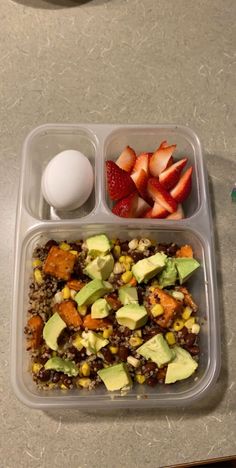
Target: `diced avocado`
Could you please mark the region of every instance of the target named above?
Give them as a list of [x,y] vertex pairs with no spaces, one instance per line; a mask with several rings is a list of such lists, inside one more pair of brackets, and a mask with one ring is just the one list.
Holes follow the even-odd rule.
[[107,280],[112,272],[113,271],[114,263],[113,255],[109,254],[104,256],[99,256],[89,263],[84,270],[84,273],[93,279],[98,279]]
[[159,252],[154,255],[146,259],[142,259],[132,266],[132,271],[138,283],[141,283],[142,281],[146,282],[153,277],[164,268],[166,261],[167,256],[162,252]]
[[112,285],[108,282],[103,281],[99,279],[94,279],[88,283],[76,294],[75,298],[74,298],[78,305],[78,306],[89,305],[93,304],[96,300],[103,296],[108,292],[112,290]]
[[94,257],[98,256],[99,255],[106,255],[111,249],[111,244],[108,238],[105,234],[99,234],[101,235],[96,235],[91,237],[86,240],[86,244],[90,255]]
[[62,372],[67,375],[71,377],[75,377],[78,375],[79,371],[78,367],[71,361],[66,359],[63,359],[59,357],[52,357],[44,364],[45,369],[51,369],[60,372]]
[[123,389],[123,388],[128,386],[132,387],[132,381],[126,366],[123,362],[119,364],[115,365],[102,369],[97,372],[99,376],[104,383],[107,389],[107,390],[112,391]]
[[120,302],[124,305],[134,303],[138,304],[138,298],[137,289],[134,287],[124,286],[120,288],[119,289],[118,293]]
[[106,346],[109,342],[107,339],[105,339],[100,335],[92,331],[87,331],[89,332],[83,332],[82,335],[81,344],[87,349],[88,353],[94,354],[98,353],[101,348]]
[[93,319],[98,319],[107,317],[111,308],[106,299],[102,298],[97,300],[92,304],[91,311],[91,315]]
[[43,337],[48,347],[53,350],[57,350],[58,349],[58,345],[57,341],[62,331],[62,330],[66,328],[66,323],[61,319],[60,315],[56,312],[50,318],[46,323],[44,326],[43,331]]
[[196,269],[200,267],[199,263],[196,259],[192,258],[185,257],[175,258],[175,262],[178,273],[179,280],[181,284],[187,280],[193,273]]
[[145,342],[142,346],[137,349],[138,353],[147,359],[151,359],[154,362],[160,367],[168,363],[174,358],[175,354],[174,352],[168,345],[162,334],[157,334],[149,340]]
[[145,307],[137,304],[127,304],[119,309],[116,313],[116,319],[119,324],[123,326],[127,327],[132,330],[134,330],[143,326],[144,326],[147,321],[148,316]]
[[176,285],[175,284],[177,277],[177,271],[175,263],[175,260],[172,258],[167,258],[166,264],[164,268],[158,277],[158,282],[160,287],[163,288],[167,286],[174,285]]
[[175,357],[172,362],[168,363],[167,370],[165,380],[165,384],[170,384],[180,380],[183,380],[189,377],[194,373],[198,366],[197,362],[193,359],[189,352],[178,346],[174,346]]

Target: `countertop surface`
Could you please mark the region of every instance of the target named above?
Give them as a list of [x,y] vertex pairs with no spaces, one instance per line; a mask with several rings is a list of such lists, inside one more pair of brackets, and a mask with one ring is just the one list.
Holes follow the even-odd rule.
[[[1,207],[0,244],[1,260],[0,264],[1,330],[0,351],[1,357],[0,380],[0,468],[31,467],[35,468],[58,467],[84,468],[109,467],[148,467],[153,468],[207,459],[236,455],[236,374],[235,253],[235,221],[236,205],[231,202],[230,192],[236,179],[236,113],[235,109],[236,35],[235,27],[236,5],[235,0],[168,0],[96,0],[86,1],[0,0],[0,27],[0,129],[0,203]],[[29,409],[19,402],[14,395],[9,381],[10,355],[9,331],[11,323],[12,281],[14,254],[14,234],[17,192],[20,170],[20,155],[22,142],[31,129],[46,122],[123,123],[176,123],[190,126],[196,131],[202,141],[210,186],[210,200],[214,216],[222,353],[222,367],[218,382],[208,398],[193,409],[156,409],[148,411],[84,412],[62,410],[48,413]]]

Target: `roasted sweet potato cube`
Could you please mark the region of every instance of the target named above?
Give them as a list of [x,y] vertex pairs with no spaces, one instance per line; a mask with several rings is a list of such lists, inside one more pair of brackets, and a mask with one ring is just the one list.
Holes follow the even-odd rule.
[[27,349],[31,349],[35,350],[35,349],[39,348],[40,345],[42,340],[42,332],[44,324],[43,320],[42,319],[39,315],[35,315],[30,318],[29,319],[27,323],[27,327],[30,332],[30,336],[27,340]]
[[66,324],[69,327],[79,327],[83,324],[82,319],[79,314],[77,310],[76,305],[73,301],[69,300],[56,305],[56,309],[58,313],[62,319]]
[[76,259],[74,255],[67,251],[65,251],[56,246],[52,246],[50,250],[46,259],[44,266],[44,272],[47,274],[63,280],[69,280],[70,277],[73,270]]
[[177,257],[182,257],[193,258],[193,251],[191,246],[186,244],[187,245],[182,246],[178,251],[177,249],[176,256]]
[[79,291],[84,287],[86,283],[80,280],[74,279],[72,279],[67,282],[67,286],[70,287],[68,288],[76,291]]
[[161,304],[164,310],[164,313],[156,318],[155,320],[158,325],[164,328],[168,328],[173,322],[176,315],[181,312],[183,307],[182,306],[181,302],[177,300],[169,294],[159,288],[155,288],[155,292],[156,292],[159,298]]

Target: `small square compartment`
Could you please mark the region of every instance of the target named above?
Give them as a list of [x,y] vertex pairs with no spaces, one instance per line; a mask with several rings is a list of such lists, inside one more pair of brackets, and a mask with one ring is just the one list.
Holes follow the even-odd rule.
[[[29,134],[25,141],[23,149],[22,181],[23,185],[23,202],[26,209],[31,216],[39,220],[47,220],[70,219],[81,218],[86,216],[94,210],[96,203],[96,181],[97,163],[96,159],[98,142],[95,135],[88,129],[75,125],[45,125],[37,128]],[[95,183],[91,195],[84,205],[76,210],[69,212],[58,212],[48,205],[42,194],[41,187],[41,180],[43,171],[50,160],[57,154],[68,149],[72,149],[80,151],[88,158],[93,167]]]
[[[199,210],[205,197],[204,170],[200,143],[198,138],[194,132],[190,129],[182,126],[166,125],[146,126],[142,125],[136,126],[130,125],[116,129],[110,133],[104,143],[104,165],[106,160],[116,160],[124,148],[128,145],[132,147],[138,155],[142,152],[152,152],[159,146],[162,141],[167,140],[169,144],[176,144],[177,146],[174,156],[174,160],[179,160],[184,157],[188,157],[188,162],[185,170],[193,164],[192,186],[192,190],[190,195],[187,200],[183,204],[185,218],[190,218]],[[104,202],[110,211],[113,205],[107,193],[105,180],[104,183]],[[158,218],[157,222],[169,222]],[[105,169],[104,176],[106,180]]]

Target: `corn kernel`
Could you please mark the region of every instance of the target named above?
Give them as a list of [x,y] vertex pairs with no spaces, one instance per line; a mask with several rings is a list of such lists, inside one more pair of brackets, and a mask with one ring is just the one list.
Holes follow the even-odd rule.
[[112,239],[111,240],[111,244],[114,245],[116,244],[117,240],[118,239],[114,238]]
[[197,334],[200,332],[200,325],[196,323],[194,323],[192,327],[192,333]]
[[83,344],[81,343],[82,339],[83,338],[79,335],[77,335],[73,341],[72,343],[75,348],[79,351],[81,351],[83,347]]
[[41,272],[39,269],[35,269],[34,272],[34,276],[35,280],[38,284],[42,284],[43,282],[43,280]]
[[109,350],[110,350],[112,354],[117,354],[118,350],[118,347],[114,346],[109,346]]
[[118,259],[120,255],[121,251],[121,249],[119,245],[115,245],[113,249],[113,253],[116,259]]
[[53,389],[56,387],[56,384],[52,383],[49,383],[47,387],[47,389],[50,389],[48,390]]
[[155,317],[162,315],[164,313],[164,309],[162,305],[160,304],[156,304],[156,306],[155,304],[153,308],[152,306],[151,312],[154,318]]
[[91,379],[89,378],[79,378],[77,381],[77,382],[79,385],[80,386],[84,388],[88,388],[91,383]]
[[186,321],[184,325],[185,325],[185,327],[189,330],[191,330],[193,325],[194,325],[195,321],[195,317],[192,317],[190,318]]
[[71,297],[70,290],[68,286],[65,286],[62,290],[63,299],[65,299],[65,300],[70,298]]
[[142,337],[142,330],[140,329],[138,329],[134,331],[134,335],[140,337]]
[[131,269],[131,264],[126,262],[124,263],[125,269],[126,271],[130,271]]
[[128,263],[132,264],[133,262],[133,260],[131,256],[127,255],[125,257],[125,262]]
[[192,309],[188,306],[187,305],[184,309],[183,314],[182,312],[182,317],[184,320],[188,320],[190,318],[192,311]]
[[129,340],[130,345],[134,347],[138,347],[139,346],[143,343],[143,339],[141,337],[135,336],[131,336]]
[[87,306],[85,305],[81,306],[78,306],[77,311],[78,309],[78,311],[81,316],[85,316],[87,312]]
[[152,292],[154,292],[155,288],[156,287],[152,286],[150,288],[149,286],[149,291]]
[[67,386],[62,383],[60,386],[61,389],[64,390],[68,390],[68,388],[66,387]]
[[41,365],[43,364],[37,363],[33,363],[32,368],[32,372],[35,374],[37,374],[43,366]]
[[113,328],[111,327],[104,329],[103,333],[103,337],[104,339],[108,339],[112,334],[113,332]]
[[145,381],[145,376],[140,374],[136,374],[136,380],[139,384],[143,384]]
[[66,242],[61,242],[59,246],[60,249],[65,251],[69,251],[70,249],[69,243],[68,245]]
[[125,263],[126,256],[123,255],[119,257],[119,262],[121,263]]
[[85,362],[85,363],[82,364],[81,368],[81,372],[84,377],[88,377],[90,374],[90,368],[89,364]]
[[181,319],[176,319],[174,322],[173,327],[175,331],[179,331],[183,329],[181,328],[183,328],[185,324],[183,320]]
[[165,336],[165,338],[168,344],[170,345],[174,345],[176,342],[175,336],[173,332],[167,332]]
[[121,278],[122,280],[125,284],[129,282],[132,278],[133,275],[131,271],[126,271],[126,272],[122,274]]
[[42,265],[42,261],[39,259],[35,259],[32,263],[32,265],[34,268],[39,267]]
[[127,362],[131,365],[136,368],[139,367],[140,363],[140,361],[132,356],[128,356],[127,358]]
[[70,250],[70,253],[76,256],[78,255],[78,251],[74,250]]

